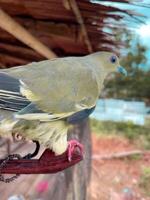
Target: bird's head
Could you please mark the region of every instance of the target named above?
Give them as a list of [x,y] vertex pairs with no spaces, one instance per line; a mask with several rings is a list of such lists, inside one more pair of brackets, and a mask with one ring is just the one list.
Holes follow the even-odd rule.
[[97,65],[99,62],[99,66],[104,68],[104,69],[107,73],[116,72],[117,72],[126,76],[127,76],[127,72],[125,68],[121,66],[120,67],[119,58],[113,53],[104,51],[100,51],[102,52],[99,52],[92,54],[95,58],[97,62]]

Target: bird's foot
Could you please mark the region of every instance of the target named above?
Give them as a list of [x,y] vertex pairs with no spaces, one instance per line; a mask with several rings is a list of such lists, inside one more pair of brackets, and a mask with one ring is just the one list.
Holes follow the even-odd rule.
[[35,151],[32,153],[30,153],[24,156],[23,159],[30,159],[34,157],[38,154],[40,149],[40,145],[38,141],[33,140],[33,143],[37,144],[36,145]]
[[76,140],[70,140],[68,143],[68,159],[70,163],[72,160],[72,155],[77,148],[83,156],[83,145],[81,144]]

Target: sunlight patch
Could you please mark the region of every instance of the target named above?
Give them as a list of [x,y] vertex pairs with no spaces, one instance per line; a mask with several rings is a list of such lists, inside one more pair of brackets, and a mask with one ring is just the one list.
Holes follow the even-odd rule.
[[150,38],[150,24],[144,24],[146,25],[142,25],[137,31],[137,32],[141,37],[146,38]]

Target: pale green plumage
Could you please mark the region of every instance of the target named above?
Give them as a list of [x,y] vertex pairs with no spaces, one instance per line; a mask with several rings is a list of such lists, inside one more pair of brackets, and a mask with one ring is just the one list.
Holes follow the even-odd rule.
[[92,107],[96,102],[98,95],[98,86],[96,80],[95,75],[92,68],[88,66],[88,62],[82,58],[78,59],[74,59],[72,58],[68,59],[60,59],[52,61],[42,61],[44,62],[30,64],[24,67],[15,68],[6,72],[15,77],[20,79],[24,83],[21,90],[24,95],[30,100],[35,101],[39,108],[46,112],[59,113],[67,113],[79,111],[83,107]]
[[53,150],[56,154],[62,154],[67,148],[67,134],[68,126],[65,121],[60,120],[51,122],[40,122],[39,120],[31,121],[24,120],[20,120],[15,124],[13,128],[13,132],[14,134],[17,133],[21,134],[22,136],[31,140],[36,140],[38,141],[47,148],[49,148]]
[[[113,55],[110,52],[106,63],[103,62],[104,56],[100,55],[105,53],[102,52],[83,57],[75,57],[61,58],[34,63],[20,67],[12,68],[5,71],[12,76],[18,78],[23,82],[22,87],[22,92],[30,101],[35,101],[39,108],[46,112],[59,113],[69,113],[78,111],[85,108],[89,108],[95,105],[97,99],[100,93],[101,88],[105,77],[109,70],[109,56]],[[113,70],[115,71],[115,67]],[[118,63],[115,64],[118,65]]]
[[36,63],[32,63],[27,65],[3,70],[7,74],[21,80],[21,86],[20,90],[23,95],[37,106],[37,108],[45,112],[46,113],[28,113],[17,115],[17,119],[11,118],[11,120],[16,124],[12,127],[12,131],[16,133],[18,132],[29,139],[38,140],[47,147],[51,148],[57,154],[63,153],[67,147],[67,139],[66,134],[69,126],[63,120],[51,121],[52,117],[57,117],[60,119],[70,115],[78,111],[95,106],[103,86],[104,80],[109,73],[115,71],[119,63],[118,58],[116,63],[110,63],[110,57],[114,54],[107,52],[98,52],[87,56],[80,57],[56,58],[58,59],[48,60]]

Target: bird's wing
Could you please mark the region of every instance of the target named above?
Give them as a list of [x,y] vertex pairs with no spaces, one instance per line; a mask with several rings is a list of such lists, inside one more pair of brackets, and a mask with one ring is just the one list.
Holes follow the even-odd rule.
[[[10,76],[14,77],[19,80],[20,93],[28,99],[32,103],[27,107],[23,109],[23,112],[19,112],[17,117],[24,118],[31,116],[30,117],[34,119],[41,116],[44,121],[44,119],[64,118],[69,116],[77,112],[85,109],[89,109],[95,106],[99,94],[97,81],[95,75],[92,70],[93,69],[85,66],[87,62],[82,61],[84,60],[72,59],[57,59],[53,61],[45,61],[24,66],[10,69],[4,71]],[[43,112],[35,112],[35,105],[37,109],[37,111],[40,110]]]
[[35,104],[29,101],[26,97],[21,94],[20,89],[22,84],[20,80],[19,82],[19,79],[12,77],[5,73],[0,73],[0,109],[2,109],[15,112],[17,117],[19,114],[20,118],[31,120],[37,119],[45,121],[46,120],[57,120],[61,117],[59,116],[53,116],[53,114],[51,113],[46,113],[39,109],[38,108]]
[[88,118],[91,113],[95,110],[95,106],[93,107],[92,108],[83,110],[76,113],[75,113],[67,118],[67,122],[70,124],[74,124],[78,123],[87,118]]
[[3,109],[12,111],[16,112],[22,109],[27,106],[30,102],[26,97],[22,96],[22,94],[20,92],[20,83],[18,79],[11,77],[5,73],[0,73],[0,108]]

